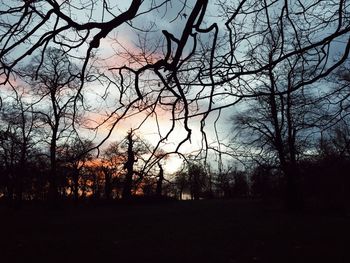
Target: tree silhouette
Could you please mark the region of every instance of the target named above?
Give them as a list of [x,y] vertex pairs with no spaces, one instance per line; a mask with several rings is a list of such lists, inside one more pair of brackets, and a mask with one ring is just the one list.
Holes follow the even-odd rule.
[[204,189],[206,185],[206,173],[203,166],[199,164],[195,163],[190,163],[188,166],[188,177],[190,189],[191,199],[195,200],[199,200],[199,199],[202,195]]
[[6,179],[8,196],[9,200],[15,199],[16,205],[20,205],[23,197],[24,183],[27,178],[23,178],[28,172],[28,164],[30,156],[35,144],[34,137],[35,128],[38,118],[33,112],[32,106],[25,101],[24,91],[20,93],[15,93],[15,96],[8,102],[6,101],[3,106],[0,113],[0,134],[0,155],[5,168],[3,174]]
[[75,113],[74,102],[79,83],[77,77],[75,68],[70,62],[68,57],[64,53],[57,49],[49,48],[42,58],[36,55],[30,65],[23,69],[22,75],[24,80],[27,81],[32,88],[35,95],[37,95],[39,101],[45,101],[49,104],[35,110],[36,114],[41,116],[42,123],[48,127],[49,131],[49,143],[50,173],[50,190],[49,194],[52,200],[57,199],[58,192],[57,161],[58,141],[65,137],[69,137],[72,131],[74,123],[78,123]]
[[134,146],[134,142],[132,136],[133,136],[132,131],[129,131],[127,137],[127,158],[124,167],[127,171],[126,176],[125,174],[124,186],[122,196],[123,199],[128,199],[131,197],[132,183],[134,172],[134,164],[137,160],[136,158],[135,160]]
[[69,138],[70,140],[65,143],[60,149],[58,153],[58,158],[61,162],[61,170],[64,166],[68,171],[68,178],[71,179],[70,189],[73,194],[75,201],[78,201],[79,197],[79,189],[82,194],[83,192],[82,175],[82,171],[85,166],[86,162],[92,159],[92,152],[89,151],[93,146],[91,141],[78,138],[77,136],[73,138]]
[[[154,1],[133,0],[128,3],[112,4],[108,1],[91,0],[81,8],[70,1],[1,1],[0,22],[0,82],[4,88],[14,86],[17,74],[21,74],[22,65],[33,59],[31,76],[36,81],[49,80],[47,67],[52,61],[52,54],[58,54],[69,76],[64,82],[75,87],[68,101],[72,122],[68,126],[74,126],[80,102],[89,97],[84,93],[87,81],[95,81],[96,86],[105,101],[112,90],[117,96],[113,109],[109,109],[96,126],[109,125],[110,131],[95,145],[97,149],[107,140],[122,121],[138,112],[144,114],[140,126],[155,115],[159,141],[155,142],[154,153],[176,132],[180,122],[185,132],[177,140],[171,152],[180,153],[183,145],[194,137],[193,129],[198,128],[202,135],[202,148],[206,151],[212,150],[221,151],[221,147],[215,147],[208,141],[207,132],[212,127],[210,117],[215,113],[220,120],[224,109],[238,105],[247,98],[264,98],[271,110],[275,135],[274,142],[280,165],[285,174],[290,195],[295,195],[298,175],[296,161],[299,154],[294,120],[288,111],[302,93],[307,92],[314,83],[321,90],[327,90],[320,83],[345,64],[350,52],[349,6],[347,1],[314,1],[305,3],[288,1],[224,1],[218,0],[214,3],[207,0],[186,1],[174,3],[168,0]],[[55,154],[57,135],[58,112],[63,109],[52,103],[53,117],[50,126],[55,139],[51,140],[51,187],[55,189]],[[287,129],[282,131],[280,127],[279,110],[281,102],[285,103],[285,120]],[[158,118],[161,111],[170,112],[169,125],[161,127]],[[133,157],[130,150],[129,161],[126,165],[128,186],[132,175]],[[283,74],[288,77],[284,89],[275,89],[276,85]],[[100,67],[91,75],[91,67],[96,64]],[[112,47],[108,55],[101,52],[107,47]],[[47,113],[42,115],[46,122],[50,119]],[[130,36],[128,42],[121,36]],[[197,126],[190,125],[190,121],[196,122]],[[265,85],[271,89],[260,89]],[[129,190],[125,190],[125,195],[129,196]],[[66,61],[73,61],[70,67]],[[286,66],[289,70],[281,71]],[[218,138],[218,146],[222,143]]]
[[[321,99],[313,89],[312,85],[298,87],[304,79],[312,78],[314,73],[314,68],[308,66],[306,59],[309,55],[304,55],[285,59],[279,67],[272,65],[257,76],[257,86],[254,91],[259,96],[248,99],[244,99],[247,103],[244,110],[233,117],[233,124],[238,129],[239,139],[246,139],[245,143],[251,146],[252,155],[259,155],[263,152],[266,157],[270,154],[275,158],[284,176],[286,191],[286,205],[291,209],[300,209],[303,203],[301,189],[301,182],[300,173],[298,165],[298,159],[310,145],[310,134],[314,132],[319,118],[318,114],[314,114],[318,109]],[[279,53],[284,43],[280,41],[280,32],[275,33],[272,29],[267,36],[268,37],[264,45],[257,49],[258,56],[253,55],[255,63],[261,64],[262,60],[259,56],[267,56],[270,60]]]
[[157,183],[156,188],[156,196],[161,197],[162,195],[163,186],[164,178],[164,171],[162,165],[159,163],[158,162],[159,171]]

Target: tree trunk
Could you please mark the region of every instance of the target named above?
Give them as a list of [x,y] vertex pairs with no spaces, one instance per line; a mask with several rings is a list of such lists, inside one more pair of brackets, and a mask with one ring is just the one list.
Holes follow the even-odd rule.
[[106,200],[110,200],[111,198],[111,193],[112,189],[111,182],[111,173],[110,175],[109,171],[105,171],[105,196]]
[[286,190],[285,203],[286,207],[289,211],[293,211],[297,212],[302,210],[304,205],[302,195],[300,181],[300,177],[299,170],[296,165],[297,164],[289,164],[289,166],[285,169],[286,185]]
[[300,179],[300,173],[297,161],[296,138],[296,130],[294,127],[294,123],[291,110],[293,105],[293,103],[291,95],[292,91],[292,86],[288,85],[287,101],[286,110],[287,125],[288,131],[288,143],[289,163],[286,168],[286,185],[286,205],[289,210],[294,211],[299,211],[303,209],[303,200],[301,184]]
[[78,169],[74,169],[73,174],[74,191],[74,200],[77,202],[79,198],[79,171]]
[[135,158],[133,150],[133,143],[132,134],[132,130],[128,133],[127,137],[128,143],[128,158],[124,166],[127,170],[127,173],[125,177],[124,185],[122,195],[122,199],[128,199],[131,197],[132,183],[132,178],[134,173],[133,168],[133,166],[135,162]]
[[162,195],[162,186],[164,179],[164,172],[162,167],[158,162],[159,169],[160,169],[159,173],[158,178],[156,189],[156,195],[157,197],[161,197]]
[[48,198],[50,202],[54,205],[58,200],[58,192],[57,183],[56,172],[57,168],[56,155],[56,146],[57,140],[56,142],[57,130],[55,129],[54,128],[51,140],[50,149],[50,166],[49,183]]
[[24,170],[22,166],[18,169],[17,169],[15,177],[15,197],[14,202],[15,200],[15,205],[16,207],[20,207],[22,203],[23,193],[23,177]]

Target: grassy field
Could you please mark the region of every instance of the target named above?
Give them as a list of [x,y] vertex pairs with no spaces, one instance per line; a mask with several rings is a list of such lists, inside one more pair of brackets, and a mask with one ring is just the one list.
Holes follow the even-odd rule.
[[0,258],[1,263],[14,262],[214,262],[238,263],[243,262],[279,262],[283,263],[294,262],[299,263],[306,262],[310,263],[314,262],[345,263],[350,262],[350,219],[342,216],[316,213],[290,214],[275,206],[249,201],[214,201],[182,201],[166,203],[158,203],[108,204],[96,206],[71,206],[55,210],[46,209],[41,207],[26,206],[20,210],[12,210],[4,207],[0,208]]

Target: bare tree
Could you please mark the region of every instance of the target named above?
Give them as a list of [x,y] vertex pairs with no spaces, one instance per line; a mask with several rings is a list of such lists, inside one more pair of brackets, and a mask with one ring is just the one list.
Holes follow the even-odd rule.
[[[263,154],[265,158],[272,154],[283,173],[285,178],[286,192],[286,203],[289,208],[294,209],[299,209],[302,205],[301,180],[298,165],[298,158],[311,146],[310,142],[313,138],[313,134],[318,120],[318,103],[321,99],[316,97],[317,93],[310,86],[307,88],[303,86],[299,88],[295,88],[300,82],[313,74],[313,68],[310,69],[302,56],[293,59],[286,59],[283,67],[278,69],[272,66],[262,73],[259,77],[260,86],[255,88],[255,92],[265,94],[251,99],[246,106],[247,109],[233,117],[240,139],[245,138],[245,143],[250,146],[253,154],[258,157]],[[270,38],[266,47],[262,46],[260,54],[268,53],[271,60],[279,46],[272,43]],[[256,63],[260,63],[260,59],[255,57]],[[271,38],[275,37],[272,33]]]
[[9,199],[15,198],[17,205],[21,203],[23,196],[25,176],[28,171],[28,162],[30,158],[31,151],[33,150],[35,143],[34,133],[36,127],[37,117],[33,112],[32,106],[26,101],[23,91],[22,93],[15,93],[15,97],[8,97],[5,104],[1,110],[0,115],[0,126],[1,136],[0,143],[1,147],[0,154],[7,170],[4,174],[5,178],[7,176]]
[[122,188],[123,165],[126,159],[125,155],[120,148],[120,142],[113,142],[106,148],[102,155],[100,169],[103,175],[104,179],[104,194],[106,199],[108,200],[112,198],[112,194],[113,190],[115,190],[117,198],[119,198],[121,194]]
[[[132,188],[137,189],[139,185],[143,180],[147,180],[149,169],[147,169],[147,162],[148,158],[147,155],[151,155],[152,151],[151,146],[146,142],[139,137],[136,136],[134,131],[131,129],[128,133],[122,146],[125,150],[125,161],[123,167],[126,171],[124,180],[122,198],[125,199],[129,199],[132,194]],[[136,164],[138,164],[139,168],[136,168]],[[137,179],[133,180],[135,176]]]
[[202,194],[207,182],[206,181],[206,174],[204,168],[201,164],[195,163],[194,162],[188,164],[188,177],[190,189],[191,199],[194,200],[199,200]]
[[70,189],[73,194],[75,202],[79,200],[79,195],[82,195],[83,191],[82,176],[82,172],[87,162],[92,159],[92,152],[89,151],[93,146],[91,141],[75,137],[68,140],[64,145],[60,147],[60,151],[58,153],[58,158],[60,161],[61,170],[64,167],[68,169],[68,179],[71,179]]
[[[41,116],[42,123],[48,128],[50,168],[50,190],[49,194],[53,200],[57,198],[57,156],[58,142],[64,138],[69,138],[74,128],[74,123],[79,123],[75,113],[74,102],[79,84],[76,69],[64,53],[57,49],[48,48],[45,54],[41,57],[37,56],[32,60],[31,64],[24,68],[21,74],[23,78],[30,85],[33,96],[37,97],[35,113]],[[38,67],[41,67],[39,72]]]
[[152,148],[147,142],[136,135],[135,131],[131,130],[127,134],[127,135],[123,140],[111,143],[103,152],[101,160],[101,170],[104,177],[106,198],[111,197],[112,191],[116,192],[118,197],[125,199],[131,198],[132,194],[138,190],[146,181],[152,177],[149,166],[154,165],[154,162],[148,162],[149,158],[152,154]]

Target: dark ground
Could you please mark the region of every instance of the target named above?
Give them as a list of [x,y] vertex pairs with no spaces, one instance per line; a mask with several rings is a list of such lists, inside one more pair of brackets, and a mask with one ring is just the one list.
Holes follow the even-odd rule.
[[314,262],[345,263],[350,262],[350,219],[341,215],[310,212],[299,214],[290,214],[275,206],[249,201],[211,201],[189,201],[162,203],[107,204],[70,206],[56,210],[49,209],[39,206],[27,205],[18,211],[0,206],[0,262],[165,262],[221,262],[234,263],[247,262],[290,263]]

